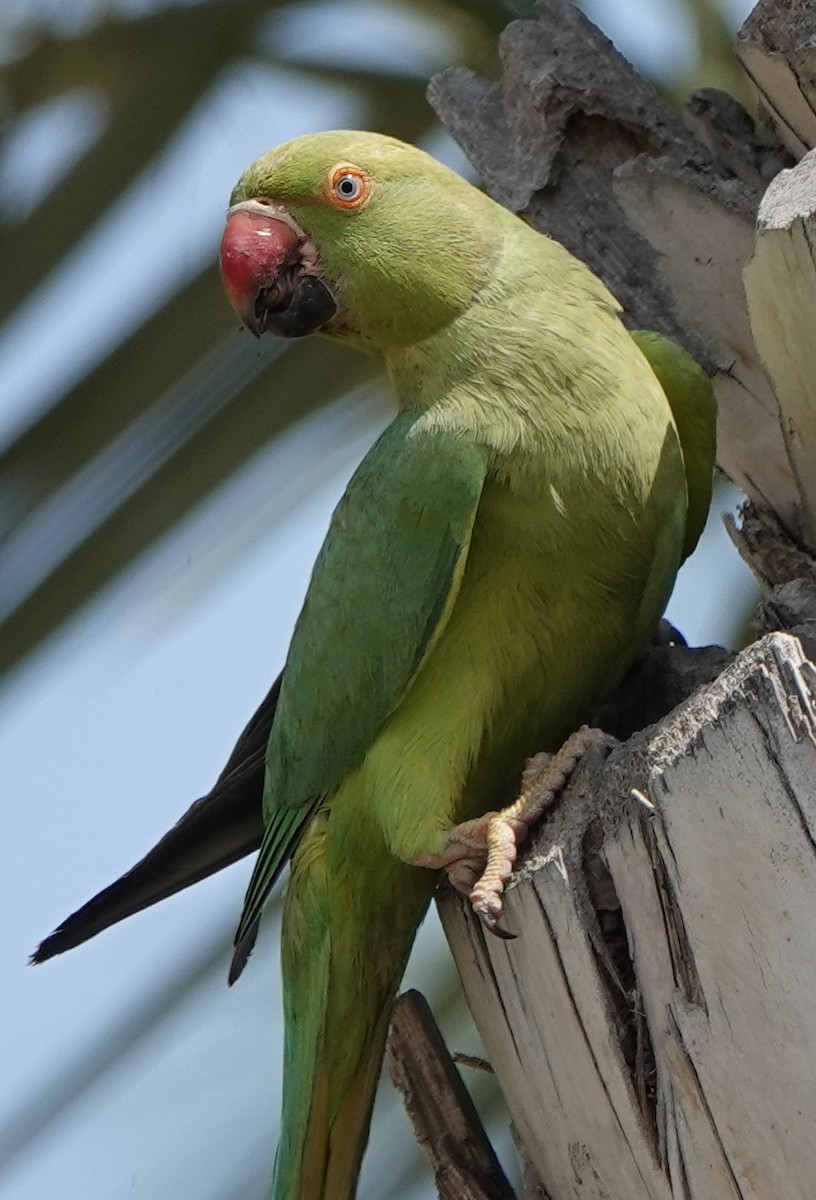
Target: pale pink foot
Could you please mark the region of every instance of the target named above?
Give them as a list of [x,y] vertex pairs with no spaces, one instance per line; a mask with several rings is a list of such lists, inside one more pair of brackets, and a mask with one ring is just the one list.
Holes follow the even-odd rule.
[[490,931],[504,938],[515,937],[500,925],[503,909],[503,892],[513,870],[519,847],[534,822],[539,819],[565,785],[580,759],[592,743],[604,735],[598,730],[584,726],[570,736],[556,754],[542,753],[530,759],[524,772],[519,796],[512,804],[497,812],[489,812],[474,820],[464,822],[452,828],[442,854],[424,856],[416,864],[438,869],[444,868],[452,885],[459,891],[469,896],[474,911]]

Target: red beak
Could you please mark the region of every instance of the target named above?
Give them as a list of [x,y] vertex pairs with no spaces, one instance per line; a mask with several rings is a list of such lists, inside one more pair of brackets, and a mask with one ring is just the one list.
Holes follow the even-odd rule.
[[302,237],[296,226],[271,212],[266,213],[259,202],[248,201],[245,206],[237,206],[229,213],[220,248],[220,266],[222,278],[231,304],[244,324],[258,337],[264,328],[264,307],[259,301],[279,284],[282,268],[298,263]]
[[288,338],[301,337],[324,329],[336,314],[338,306],[331,289],[317,268],[317,253],[313,244],[285,210],[258,199],[251,199],[236,204],[230,209],[220,248],[221,274],[232,305],[245,325],[258,337],[266,331]]

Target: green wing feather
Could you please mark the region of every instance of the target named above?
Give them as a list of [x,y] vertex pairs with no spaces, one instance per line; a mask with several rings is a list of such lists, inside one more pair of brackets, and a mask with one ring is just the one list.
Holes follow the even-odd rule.
[[688,493],[688,506],[685,537],[682,554],[683,561],[692,553],[704,528],[710,507],[715,463],[717,404],[710,381],[698,363],[677,343],[661,334],[650,331],[632,332],[633,339],[649,362],[669,402],[677,429],[684,459]]
[[270,890],[316,809],[360,760],[408,688],[445,625],[458,591],[486,471],[487,451],[457,434],[426,430],[427,422],[408,412],[396,418],[363,461],[335,511],[293,635],[267,753],[264,798],[265,835],[245,900],[230,977],[237,978],[251,949],[260,916]]

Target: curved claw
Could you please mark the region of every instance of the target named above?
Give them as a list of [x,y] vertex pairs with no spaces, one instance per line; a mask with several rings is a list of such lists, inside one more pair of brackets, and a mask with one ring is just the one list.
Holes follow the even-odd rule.
[[484,873],[470,892],[471,907],[483,926],[492,934],[505,940],[514,940],[517,935],[510,932],[502,923],[504,914],[503,897],[504,883],[484,885]]
[[482,922],[492,935],[504,940],[514,940],[519,936],[510,931],[498,921],[492,921],[486,917],[481,917]]

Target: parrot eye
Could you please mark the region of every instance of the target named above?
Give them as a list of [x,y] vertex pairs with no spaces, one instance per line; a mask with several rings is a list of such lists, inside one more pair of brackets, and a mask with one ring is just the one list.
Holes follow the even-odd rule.
[[334,203],[346,209],[357,209],[366,201],[371,189],[370,181],[367,175],[359,168],[348,165],[344,165],[333,169],[330,185],[331,197]]
[[350,174],[344,174],[335,182],[335,191],[339,198],[348,201],[357,199],[362,189],[362,181],[357,177]]

